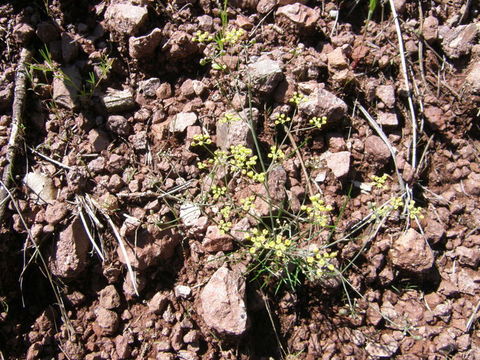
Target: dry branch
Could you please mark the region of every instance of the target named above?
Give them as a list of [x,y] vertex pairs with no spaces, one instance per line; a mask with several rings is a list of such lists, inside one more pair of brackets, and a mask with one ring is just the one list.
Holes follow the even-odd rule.
[[7,203],[8,191],[12,184],[14,163],[19,147],[19,143],[22,136],[22,128],[24,123],[23,112],[25,105],[27,86],[27,71],[26,64],[32,59],[32,54],[30,50],[24,48],[21,53],[19,63],[16,72],[14,94],[14,99],[12,109],[12,119],[11,128],[6,157],[7,163],[3,171],[2,178],[3,185],[0,189],[0,224],[3,220]]

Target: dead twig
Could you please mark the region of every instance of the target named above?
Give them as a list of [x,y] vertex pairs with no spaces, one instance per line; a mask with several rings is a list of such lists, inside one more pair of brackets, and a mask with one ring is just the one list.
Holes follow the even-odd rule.
[[23,112],[25,105],[27,86],[27,71],[26,64],[31,61],[32,55],[31,51],[25,48],[21,50],[20,59],[16,72],[14,94],[14,99],[12,109],[12,119],[10,136],[7,146],[7,152],[6,156],[7,164],[3,170],[2,179],[2,186],[0,189],[0,224],[3,220],[6,207],[7,201],[3,201],[8,198],[8,189],[11,187],[13,178],[13,169],[15,160],[19,147],[19,143],[22,136],[22,129],[24,125]]
[[116,225],[106,211],[98,204],[93,199],[89,198],[89,200],[106,219],[109,225],[112,230],[113,234],[117,241],[125,261],[132,285],[137,296],[139,296],[139,292],[138,292],[136,276],[131,264],[130,259],[127,253],[125,244],[123,239],[118,230]]
[[412,135],[412,158],[411,165],[414,170],[417,164],[416,161],[417,134],[417,122],[409,80],[407,67],[406,63],[404,47],[403,43],[403,39],[397,12],[394,5],[394,0],[389,0],[390,7],[392,12],[396,28],[397,35],[398,41],[399,51],[401,62],[401,67],[408,99],[409,108],[411,117]]
[[29,146],[27,146],[27,149],[31,151],[33,154],[37,155],[45,160],[46,160],[57,166],[67,170],[71,170],[73,168],[51,158],[46,155],[45,155],[34,149]]

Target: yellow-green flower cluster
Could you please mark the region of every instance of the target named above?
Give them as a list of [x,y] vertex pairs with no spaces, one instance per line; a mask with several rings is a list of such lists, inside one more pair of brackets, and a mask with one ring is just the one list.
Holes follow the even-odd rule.
[[238,121],[242,120],[241,119],[238,115],[231,113],[226,112],[223,116],[219,121],[221,123],[230,123]]
[[249,250],[250,254],[255,254],[263,250],[267,250],[272,251],[274,255],[278,258],[282,258],[287,255],[293,244],[291,240],[281,235],[272,236],[269,231],[265,229],[261,231],[256,228],[249,234],[244,238],[252,243],[252,244]]
[[254,207],[255,196],[253,195],[245,198],[241,199],[240,200],[241,207],[243,211],[248,212]]
[[374,186],[383,189],[386,187],[386,181],[388,177],[388,175],[386,174],[384,174],[381,176],[372,175],[371,178],[373,181]]
[[213,35],[208,32],[207,31],[203,32],[200,30],[193,35],[192,41],[201,43],[205,43],[213,41],[214,39]]
[[220,213],[225,220],[226,220],[230,219],[232,208],[231,206],[224,206],[220,211]]
[[328,253],[326,252],[320,252],[319,248],[314,248],[311,254],[306,257],[306,261],[307,265],[313,272],[315,276],[319,278],[324,276],[335,271],[335,266],[330,261],[337,256],[337,252]]
[[393,206],[389,206],[388,205],[378,208],[373,208],[373,213],[371,217],[373,219],[381,219],[389,215],[393,208]]
[[415,205],[415,201],[411,199],[408,205],[408,210],[410,218],[413,219],[417,218],[422,219],[424,218],[424,215],[422,213],[422,208],[420,207],[416,207]]
[[242,145],[235,145],[230,147],[229,151],[216,150],[214,153],[214,157],[203,162],[196,163],[199,169],[204,169],[211,165],[223,166],[228,167],[228,170],[233,173],[238,172],[257,182],[264,182],[266,177],[264,173],[258,173],[253,169],[256,166],[258,157],[256,155],[252,155],[252,150]]
[[225,206],[219,211],[222,217],[222,218],[218,223],[218,227],[221,233],[224,234],[228,232],[232,227],[232,223],[230,220],[232,210],[232,206]]
[[391,205],[394,210],[398,210],[399,208],[403,206],[403,201],[402,197],[394,197],[391,201]]
[[226,194],[227,188],[214,185],[213,185],[210,191],[211,191],[213,199],[216,200],[220,198],[222,196]]
[[274,123],[275,125],[284,124],[291,121],[291,117],[290,117],[283,113],[280,113],[275,115],[275,119]]
[[198,134],[193,136],[193,142],[192,140],[191,145],[192,147],[197,146],[199,146],[208,145],[212,143],[212,141],[209,134]]
[[232,222],[230,221],[225,220],[221,219],[218,224],[218,227],[221,234],[226,234],[232,227]]
[[270,151],[268,154],[268,158],[271,158],[273,161],[282,160],[285,158],[285,155],[283,151],[276,146],[271,146]]
[[246,174],[248,170],[256,165],[257,157],[256,155],[252,155],[252,150],[242,145],[234,145],[230,147],[230,150],[232,157],[229,161],[230,165],[233,170],[241,170],[243,174]]
[[320,199],[320,195],[316,194],[318,195],[310,196],[311,206],[302,205],[301,210],[306,212],[309,219],[313,224],[319,225],[323,227],[327,226],[328,222],[328,217],[327,213],[331,211],[332,207],[329,205],[325,205],[324,201]]
[[296,92],[294,92],[292,97],[289,100],[289,102],[293,103],[298,106],[301,102],[305,101],[305,96],[303,94]]
[[325,116],[321,116],[323,117],[313,117],[313,118],[309,120],[309,124],[310,124],[320,129],[321,127],[327,123],[327,117]]
[[237,43],[240,38],[245,34],[245,30],[241,29],[233,29],[227,30],[224,34],[223,38],[220,41],[224,44],[233,44]]

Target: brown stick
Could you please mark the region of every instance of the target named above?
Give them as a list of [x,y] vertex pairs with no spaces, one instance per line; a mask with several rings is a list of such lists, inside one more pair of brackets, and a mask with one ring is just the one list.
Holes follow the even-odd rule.
[[[25,106],[25,102],[27,89],[27,71],[26,64],[32,59],[32,52],[25,48],[21,50],[20,59],[16,72],[14,95],[14,99],[12,109],[12,118],[11,129],[6,156],[7,163],[3,171],[2,180],[6,187],[10,188],[12,184],[13,176],[14,160],[19,148],[19,143],[22,136],[22,126],[24,125],[23,110]],[[6,189],[2,186],[0,189],[0,224],[4,219],[5,209],[6,209],[8,193]]]

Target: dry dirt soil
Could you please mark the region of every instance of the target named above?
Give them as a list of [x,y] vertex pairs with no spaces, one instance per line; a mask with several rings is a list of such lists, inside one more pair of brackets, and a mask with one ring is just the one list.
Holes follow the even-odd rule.
[[[480,329],[477,321],[480,305],[480,145],[479,110],[480,83],[479,6],[476,1],[428,0],[369,1],[365,0],[238,0],[222,1],[192,0],[12,0],[0,6],[0,166],[2,170],[0,248],[0,359],[480,359]],[[258,158],[242,175],[242,158],[229,165],[207,162],[219,148],[231,157],[233,144]],[[254,229],[266,230],[275,241],[255,244]]]

